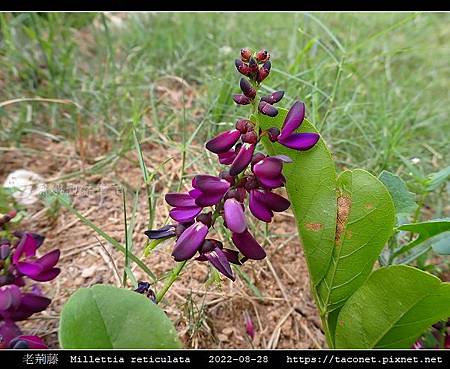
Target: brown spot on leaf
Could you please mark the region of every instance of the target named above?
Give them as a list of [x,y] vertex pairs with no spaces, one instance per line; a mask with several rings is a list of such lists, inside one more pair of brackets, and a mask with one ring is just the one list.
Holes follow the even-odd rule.
[[371,208],[372,210],[373,206],[372,204],[367,204],[366,203],[365,208],[370,210]]
[[307,229],[312,231],[316,231],[316,232],[322,229],[323,228],[323,224],[319,223],[307,223],[305,225]]
[[340,246],[342,233],[343,233],[350,213],[351,205],[351,197],[341,195],[337,199],[337,216],[336,231],[335,240],[336,246]]

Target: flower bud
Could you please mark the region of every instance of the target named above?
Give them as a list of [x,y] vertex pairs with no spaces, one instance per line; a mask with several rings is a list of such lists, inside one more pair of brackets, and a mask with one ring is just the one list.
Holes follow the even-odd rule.
[[233,95],[233,98],[234,102],[240,105],[247,105],[251,103],[251,101],[247,96],[239,94],[235,95]]
[[243,48],[240,50],[241,60],[243,61],[247,63],[252,55],[252,54],[251,50],[248,48]]
[[266,61],[260,69],[259,69],[257,77],[257,82],[261,82],[269,75],[271,67],[271,63],[270,61]]
[[245,96],[246,96],[251,99],[253,99],[256,95],[256,91],[250,83],[246,78],[241,78],[240,83],[240,87]]
[[191,225],[194,223],[192,222],[188,222],[186,223],[179,223],[177,224],[175,230],[177,238],[178,237],[180,237],[185,230]]
[[210,212],[206,212],[208,213],[202,213],[200,214],[196,217],[196,221],[200,222],[204,224],[209,227],[211,226],[212,222],[212,213]]
[[221,249],[223,248],[223,244],[220,241],[213,239],[206,239],[201,246],[199,251],[201,254],[210,252],[214,250],[217,246],[220,250]]
[[10,245],[8,244],[1,244],[0,247],[0,260],[6,260],[10,254]]
[[278,137],[280,134],[280,130],[276,127],[272,127],[267,130],[267,133],[270,141],[272,142],[276,142],[278,141]]
[[258,72],[258,65],[256,60],[252,57],[249,59],[249,63],[248,65],[250,72],[250,73],[255,74]]
[[264,101],[261,101],[258,106],[258,110],[263,114],[271,117],[275,117],[278,113],[278,110],[274,107],[268,103]]
[[244,202],[246,196],[246,192],[244,188],[243,187],[239,187],[237,188],[236,188],[229,190],[225,197],[225,201],[226,200],[230,198],[234,198],[238,201],[242,203]]
[[269,95],[261,97],[261,101],[264,101],[270,104],[273,104],[278,102],[282,99],[284,95],[284,91],[276,91]]
[[263,63],[269,60],[270,59],[270,55],[267,50],[263,49],[256,54],[256,59],[258,63]]
[[253,156],[253,157],[251,162],[252,166],[262,160],[266,157],[263,153],[255,153]]
[[239,119],[236,123],[235,128],[243,134],[247,133],[247,132],[249,129],[249,127],[253,128],[253,125],[251,121],[243,119]]
[[251,131],[242,135],[241,138],[242,142],[246,143],[255,144],[258,142],[258,137],[255,131]]
[[247,191],[249,191],[253,189],[255,189],[260,187],[259,183],[256,177],[254,176],[248,176],[244,186]]
[[251,73],[251,71],[248,65],[245,64],[242,60],[238,59],[236,59],[235,62],[236,70],[237,68],[238,72],[246,76],[249,76]]
[[219,175],[220,178],[224,179],[230,183],[230,185],[234,185],[235,181],[235,177],[234,177],[230,174],[228,170],[224,170],[220,172]]

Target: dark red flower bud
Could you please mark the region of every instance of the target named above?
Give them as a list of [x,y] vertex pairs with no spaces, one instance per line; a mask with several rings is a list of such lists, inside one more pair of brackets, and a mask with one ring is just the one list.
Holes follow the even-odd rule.
[[242,75],[249,76],[251,73],[251,71],[248,65],[243,62],[242,60],[238,59],[235,60],[235,65],[239,73],[244,74]]
[[256,177],[254,176],[248,176],[244,186],[246,190],[251,191],[249,190],[255,189],[260,187],[260,185]]
[[256,60],[252,57],[249,59],[249,63],[248,66],[250,70],[250,72],[256,74],[258,71],[258,64]]
[[273,128],[269,128],[267,131],[269,139],[272,142],[276,142],[278,141],[278,137],[280,134],[280,130],[276,127],[271,127]]
[[255,97],[256,93],[256,91],[250,83],[246,78],[241,78],[240,83],[240,87],[245,96],[246,96],[251,99],[252,99]]
[[212,212],[206,212],[208,213],[202,213],[200,214],[196,217],[196,221],[200,222],[204,224],[208,227],[210,227],[212,223]]
[[257,62],[262,63],[263,63],[269,60],[270,59],[270,55],[267,50],[263,49],[256,54],[256,58]]
[[235,128],[243,134],[247,133],[249,130],[253,130],[253,124],[251,121],[244,119],[239,119],[236,123]]
[[259,70],[258,72],[257,79],[258,82],[261,82],[269,75],[271,67],[271,63],[272,62],[268,61],[263,64],[263,65]]
[[214,239],[206,239],[201,246],[199,252],[202,254],[207,253],[212,251],[217,247],[221,249],[223,248],[223,244],[219,241]]
[[241,49],[240,53],[242,61],[247,62],[248,62],[252,54],[251,50],[248,48],[244,48],[242,49]]
[[240,105],[247,105],[251,103],[251,101],[247,96],[239,94],[235,95],[233,95],[233,98],[234,102]]
[[261,101],[258,106],[258,110],[263,114],[271,117],[275,117],[278,113],[278,110],[274,107],[268,103],[264,101]]
[[260,153],[255,153],[253,156],[251,163],[252,166],[266,157],[264,154]]
[[235,188],[228,191],[225,197],[225,200],[230,198],[234,198],[238,201],[242,203],[244,202],[246,196],[246,192],[244,188],[242,187],[237,187],[239,188]]
[[273,104],[278,102],[282,99],[284,95],[284,91],[277,91],[275,92],[274,92],[270,95],[265,96],[261,97],[261,101],[264,101],[270,104]]
[[230,174],[228,170],[224,170],[220,172],[219,175],[220,178],[224,179],[230,183],[230,185],[234,185],[235,181],[235,177],[234,177]]
[[255,144],[258,142],[258,137],[255,131],[251,131],[242,135],[241,138],[242,142],[246,143]]

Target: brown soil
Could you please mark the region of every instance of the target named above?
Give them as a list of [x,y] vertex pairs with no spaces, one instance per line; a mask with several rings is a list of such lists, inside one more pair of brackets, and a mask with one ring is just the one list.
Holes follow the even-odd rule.
[[[220,284],[208,283],[209,269],[207,263],[191,262],[161,305],[176,325],[181,338],[188,348],[274,348],[317,348],[325,345],[318,317],[309,289],[309,281],[304,258],[297,236],[293,217],[290,213],[276,214],[273,224],[269,225],[270,237],[265,246],[268,256],[266,260],[247,262],[242,268],[263,296],[259,297],[239,275],[234,283],[223,278]],[[117,240],[123,242],[124,225],[121,187],[126,184],[131,190],[142,189],[134,236],[134,252],[141,256],[145,246],[148,212],[142,178],[136,156],[131,152],[116,163],[115,167],[101,174],[79,175],[63,181],[63,176],[89,167],[92,161],[85,157],[85,165],[80,160],[76,148],[69,142],[53,142],[37,135],[26,139],[21,149],[6,152],[1,158],[0,177],[1,182],[13,170],[23,168],[37,172],[51,182],[48,186],[64,186],[70,194],[76,209]],[[64,304],[76,289],[99,283],[120,284],[124,257],[64,208],[52,217],[40,203],[28,207],[28,216],[20,228],[41,233],[47,237],[41,252],[59,248],[63,252],[59,265],[63,271],[56,280],[41,285],[53,301],[47,310],[22,323],[25,332],[42,336],[51,347],[58,347],[57,334],[59,315]],[[174,156],[158,173],[156,191],[161,194],[175,188],[179,178],[181,158],[178,151],[169,147],[144,144],[147,165],[151,171],[169,157]],[[175,266],[170,254],[172,244],[169,242],[144,259],[148,266],[159,276]],[[246,310],[255,323],[256,336],[251,344],[245,332],[243,315]],[[163,225],[169,209],[160,197],[157,204],[156,226]],[[135,274],[138,279],[148,280],[142,271],[136,267]],[[130,195],[127,200],[130,215],[133,200]],[[96,147],[109,147],[106,143],[97,143]],[[23,148],[39,150],[30,153]],[[192,146],[193,151],[200,149]]]

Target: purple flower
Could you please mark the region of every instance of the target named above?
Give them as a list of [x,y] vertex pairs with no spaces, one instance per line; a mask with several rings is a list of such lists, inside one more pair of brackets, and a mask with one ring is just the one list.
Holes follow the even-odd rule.
[[20,306],[21,298],[21,292],[19,287],[15,285],[7,285],[0,287],[0,315],[2,315],[2,312],[12,309],[16,309]]
[[226,180],[215,176],[205,175],[198,175],[193,178],[192,183],[194,190],[189,193],[195,198],[195,204],[198,206],[203,207],[216,205],[223,197],[229,188],[231,184]]
[[265,101],[263,101],[261,100],[258,106],[258,109],[260,113],[271,117],[275,117],[278,113],[278,110],[270,104]]
[[273,216],[273,212],[280,212],[284,211],[288,209],[290,205],[289,201],[283,197],[279,195],[266,190],[255,189],[250,191],[249,206],[250,210],[255,217],[267,223],[271,222]]
[[233,177],[245,170],[250,163],[251,162],[255,147],[255,144],[244,143],[240,149],[233,162],[229,170],[230,173]]
[[222,242],[212,239],[206,239],[201,247],[199,251],[200,255],[196,260],[203,261],[208,261],[212,265],[222,274],[233,281],[235,280],[227,255],[222,251]]
[[148,230],[144,232],[148,237],[150,239],[164,239],[176,236],[175,227],[174,225],[166,225],[159,229],[155,230]]
[[287,147],[295,150],[304,151],[310,149],[318,142],[320,135],[316,133],[292,133],[300,126],[304,119],[305,113],[305,104],[297,100],[293,105],[289,111],[284,121],[278,140],[279,143]]
[[61,272],[60,268],[54,268],[59,259],[60,255],[60,250],[55,250],[48,253],[40,258],[28,258],[24,261],[20,261],[15,264],[15,266],[19,273],[28,277],[36,281],[44,282],[49,281],[55,278]]
[[233,149],[232,149],[228,151],[227,152],[218,154],[219,161],[221,164],[228,165],[232,164],[232,163],[236,157],[239,150]]
[[205,239],[208,232],[208,227],[204,224],[200,222],[195,222],[183,232],[176,242],[172,255],[176,261],[183,261],[192,258],[199,249],[203,243]]
[[244,213],[243,205],[234,198],[230,198],[225,201],[224,206],[224,217],[227,228],[236,233],[240,233],[244,232],[247,228],[247,224],[246,219]]
[[236,143],[241,136],[241,132],[236,129],[232,129],[234,130],[225,131],[206,143],[206,148],[210,151],[217,154],[221,154],[229,151]]
[[171,218],[178,222],[188,222],[193,221],[196,216],[201,212],[202,208],[195,203],[195,198],[189,194],[185,193],[169,193],[165,195],[165,199],[168,204],[174,207],[174,208],[170,210],[169,214]]
[[45,310],[51,302],[51,300],[43,296],[39,290],[35,289],[30,292],[22,293],[18,287],[14,285],[8,285],[0,288],[0,316],[7,320],[18,321],[26,319],[35,313]]
[[249,259],[260,260],[266,257],[266,254],[264,250],[247,230],[241,233],[232,233],[232,240],[235,245],[243,255]]
[[259,182],[265,187],[269,189],[277,188],[283,186],[285,182],[285,178],[282,173],[283,162],[291,162],[292,160],[288,157],[284,155],[277,156],[267,157],[261,160],[254,164],[252,169]]

